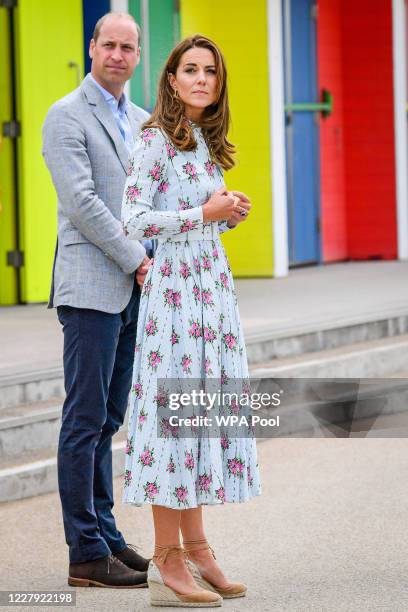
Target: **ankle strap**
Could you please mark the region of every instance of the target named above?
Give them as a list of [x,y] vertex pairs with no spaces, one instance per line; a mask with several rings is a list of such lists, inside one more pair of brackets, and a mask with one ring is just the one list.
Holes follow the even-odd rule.
[[160,565],[165,564],[167,557],[184,556],[185,552],[180,545],[174,545],[164,546],[156,544],[154,553],[153,560]]
[[186,541],[186,540],[183,541],[183,545],[185,550],[187,553],[192,552],[194,552],[202,550],[210,550],[215,560],[215,555],[214,551],[210,546],[205,538],[203,539]]

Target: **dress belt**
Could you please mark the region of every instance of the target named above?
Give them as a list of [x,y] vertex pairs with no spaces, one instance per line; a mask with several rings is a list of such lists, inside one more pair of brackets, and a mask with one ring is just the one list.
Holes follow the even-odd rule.
[[159,238],[157,239],[159,243],[164,242],[182,242],[195,241],[210,240],[214,240],[219,237],[218,222],[212,222],[206,224],[199,228],[194,229],[189,231],[174,235],[167,238]]

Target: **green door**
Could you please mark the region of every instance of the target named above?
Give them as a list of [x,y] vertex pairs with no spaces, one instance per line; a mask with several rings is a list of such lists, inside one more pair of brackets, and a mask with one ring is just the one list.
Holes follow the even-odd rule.
[[[41,153],[42,139],[41,135],[42,125],[49,107],[57,100],[75,88],[83,74],[82,0],[17,0],[15,8],[1,10],[0,33],[7,32],[6,21],[13,23],[13,34],[12,57],[9,56],[9,66],[15,74],[14,96],[16,101],[16,117],[20,126],[20,135],[17,139],[17,160],[13,169],[9,150],[13,143],[3,138],[0,167],[8,171],[0,176],[6,176],[2,196],[4,213],[0,222],[1,239],[5,233],[9,239],[7,248],[22,254],[22,266],[17,270],[9,266],[5,269],[3,239],[1,243],[0,283],[2,303],[31,302],[44,302],[48,297],[54,249],[56,240],[56,195]],[[2,118],[13,94],[9,77],[6,90],[6,100],[1,96],[1,107]],[[0,35],[1,54],[7,41]],[[16,189],[13,190],[13,176],[16,176]],[[10,262],[18,265],[18,256]],[[12,244],[13,234],[17,239],[17,243]],[[17,227],[13,227],[13,220],[17,221]]]
[[14,170],[16,154],[15,145],[15,140],[7,136],[11,128],[10,121],[14,119],[13,98],[12,51],[13,43],[11,34],[12,24],[12,16],[8,10],[0,7],[0,56],[2,60],[2,67],[0,71],[0,305],[11,305],[18,302],[18,271],[7,263],[17,246],[16,225],[15,192],[15,174]]
[[180,41],[180,25],[179,2],[175,0],[129,0],[128,9],[142,28],[141,53],[141,61],[131,81],[131,98],[133,102],[151,112],[155,102],[157,84],[164,62],[172,49]]

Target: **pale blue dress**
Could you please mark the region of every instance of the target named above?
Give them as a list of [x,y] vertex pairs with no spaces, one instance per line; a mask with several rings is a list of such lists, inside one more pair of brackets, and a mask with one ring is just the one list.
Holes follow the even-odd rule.
[[[231,438],[225,435],[219,437],[179,438],[165,419],[158,423],[158,408],[161,399],[157,389],[157,380],[170,378],[219,379],[224,386],[231,379],[248,379],[248,369],[244,342],[231,273],[219,233],[227,229],[225,223],[203,223],[201,207],[215,190],[224,185],[222,170],[211,159],[200,127],[192,126],[198,147],[189,153],[177,150],[158,128],[144,129],[137,140],[131,158],[122,207],[122,219],[125,232],[133,239],[154,238],[158,240],[158,248],[144,283],[140,305],[130,405],[123,499],[125,503],[140,505],[146,503],[181,509],[226,502],[243,502],[261,493],[255,440],[252,436]],[[231,414],[238,409],[232,405]]]

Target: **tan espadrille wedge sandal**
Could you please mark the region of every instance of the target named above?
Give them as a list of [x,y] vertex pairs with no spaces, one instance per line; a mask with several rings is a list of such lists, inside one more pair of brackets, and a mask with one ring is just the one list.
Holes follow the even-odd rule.
[[[225,599],[243,597],[246,595],[247,589],[246,585],[242,583],[229,583],[228,587],[221,589],[203,577],[197,564],[189,558],[187,562],[191,572],[197,584],[203,588],[217,593]],[[209,545],[206,539],[200,539],[202,540],[188,541],[184,541],[183,544],[187,556],[191,553],[201,550],[210,550],[215,560],[216,557],[213,550]]]
[[[166,547],[156,546],[155,557],[149,564],[148,573],[148,583],[150,594],[150,605],[155,606],[184,607],[188,608],[203,607],[218,607],[222,605],[222,597],[212,590],[199,590],[186,594],[182,594],[177,592],[165,584],[161,575],[159,568],[154,559],[161,565],[164,563],[168,555],[184,555],[184,550],[179,546],[170,546]],[[157,549],[160,549],[158,553]]]

